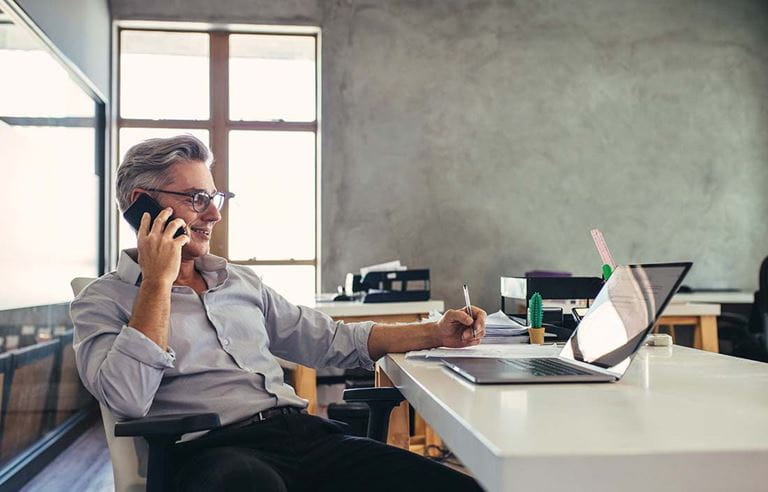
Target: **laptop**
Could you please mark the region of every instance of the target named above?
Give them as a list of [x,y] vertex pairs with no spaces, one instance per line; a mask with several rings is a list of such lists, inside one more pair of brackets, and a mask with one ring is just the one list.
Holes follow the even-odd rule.
[[442,360],[444,366],[476,384],[553,383],[570,382],[616,382],[622,378],[634,357],[692,266],[691,262],[629,265],[617,267],[601,290],[574,332],[557,357],[495,359],[487,358],[447,358]]

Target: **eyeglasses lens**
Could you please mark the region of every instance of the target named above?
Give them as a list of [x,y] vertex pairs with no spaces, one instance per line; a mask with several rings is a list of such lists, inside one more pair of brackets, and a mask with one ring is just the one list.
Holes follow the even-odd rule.
[[210,198],[207,194],[201,193],[196,193],[193,198],[193,208],[198,212],[202,212],[206,210],[210,202]]

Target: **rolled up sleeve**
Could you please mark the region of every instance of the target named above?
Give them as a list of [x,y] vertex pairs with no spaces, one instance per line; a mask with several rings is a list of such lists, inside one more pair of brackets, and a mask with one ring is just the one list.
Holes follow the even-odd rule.
[[368,352],[368,339],[374,322],[347,323],[336,321],[323,313],[307,307],[294,305],[267,286],[262,284],[263,294],[263,303],[266,327],[270,337],[270,352],[285,359],[314,368],[329,367],[351,368],[356,367],[373,368],[374,363]]
[[71,303],[70,313],[74,326],[74,347],[78,372],[84,385],[100,403],[104,404],[119,418],[138,418],[146,415],[149,411],[165,370],[174,366],[175,355],[172,349],[165,351],[139,331],[127,325],[128,317],[110,298],[89,289]]

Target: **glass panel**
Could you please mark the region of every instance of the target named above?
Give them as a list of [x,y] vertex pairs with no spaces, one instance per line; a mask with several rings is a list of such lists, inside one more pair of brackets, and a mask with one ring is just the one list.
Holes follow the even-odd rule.
[[265,265],[249,265],[262,279],[264,283],[293,303],[312,306],[314,302],[315,286],[315,267],[304,265],[287,265],[283,266]]
[[230,120],[250,120],[269,121],[274,120],[297,121],[314,121],[316,112],[315,92],[316,94],[315,40],[313,36],[265,35],[244,35],[230,35]]
[[75,366],[68,301],[73,297],[69,283],[74,276],[98,276],[100,239],[99,221],[100,199],[100,179],[95,173],[96,164],[103,160],[94,151],[103,145],[103,132],[98,129],[97,116],[103,116],[104,107],[93,100],[30,32],[0,12],[0,168],[3,178],[3,192],[0,196],[0,206],[6,213],[3,218],[3,241],[0,268],[6,280],[0,284],[0,384],[5,390],[1,395],[4,423],[0,431],[0,466],[17,459],[22,460],[49,432],[75,413],[93,405],[93,400],[82,387]]
[[209,118],[209,35],[205,33],[181,33],[123,30],[121,34],[120,73],[120,113],[123,118],[176,119],[190,119],[205,120]]
[[[99,250],[99,178],[95,173],[96,126],[94,101],[85,95],[60,64],[25,31],[12,24],[0,24],[0,93],[9,98],[0,103],[0,165],[3,171],[3,192],[0,196],[0,207],[14,212],[3,217],[4,240],[0,260],[0,271],[14,280],[0,284],[0,309],[64,302],[71,299],[70,280],[76,276],[95,276],[98,272]],[[54,104],[50,113],[41,102],[41,94],[44,101],[70,99],[66,103]],[[9,107],[12,114],[4,113]]]
[[238,260],[315,259],[315,135],[311,132],[277,132],[231,131],[229,142],[229,176],[230,190],[238,195],[229,204],[228,242],[230,259]]
[[[209,131],[200,129],[185,129],[131,128],[121,128],[119,134],[119,162],[122,162],[126,152],[134,145],[142,141],[152,138],[166,138],[183,134],[190,134],[198,138],[210,148],[209,137]],[[118,251],[125,249],[136,247],[136,234],[121,214],[118,223]]]

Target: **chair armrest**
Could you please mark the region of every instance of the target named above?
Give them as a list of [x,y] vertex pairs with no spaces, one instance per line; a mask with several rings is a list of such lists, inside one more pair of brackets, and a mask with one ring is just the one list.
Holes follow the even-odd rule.
[[357,401],[366,403],[370,409],[367,433],[368,437],[375,440],[386,443],[390,415],[392,410],[405,399],[402,394],[397,388],[391,387],[380,387],[378,388],[358,388],[346,389],[343,394],[344,400],[350,402]]
[[180,414],[140,418],[116,423],[114,429],[115,437],[134,436],[150,437],[179,436],[186,433],[211,429],[221,425],[219,415],[215,413],[205,413],[203,414]]
[[405,399],[399,390],[393,387],[380,387],[376,388],[358,388],[346,389],[343,393],[343,399],[346,401],[377,402],[389,402],[397,404]]

